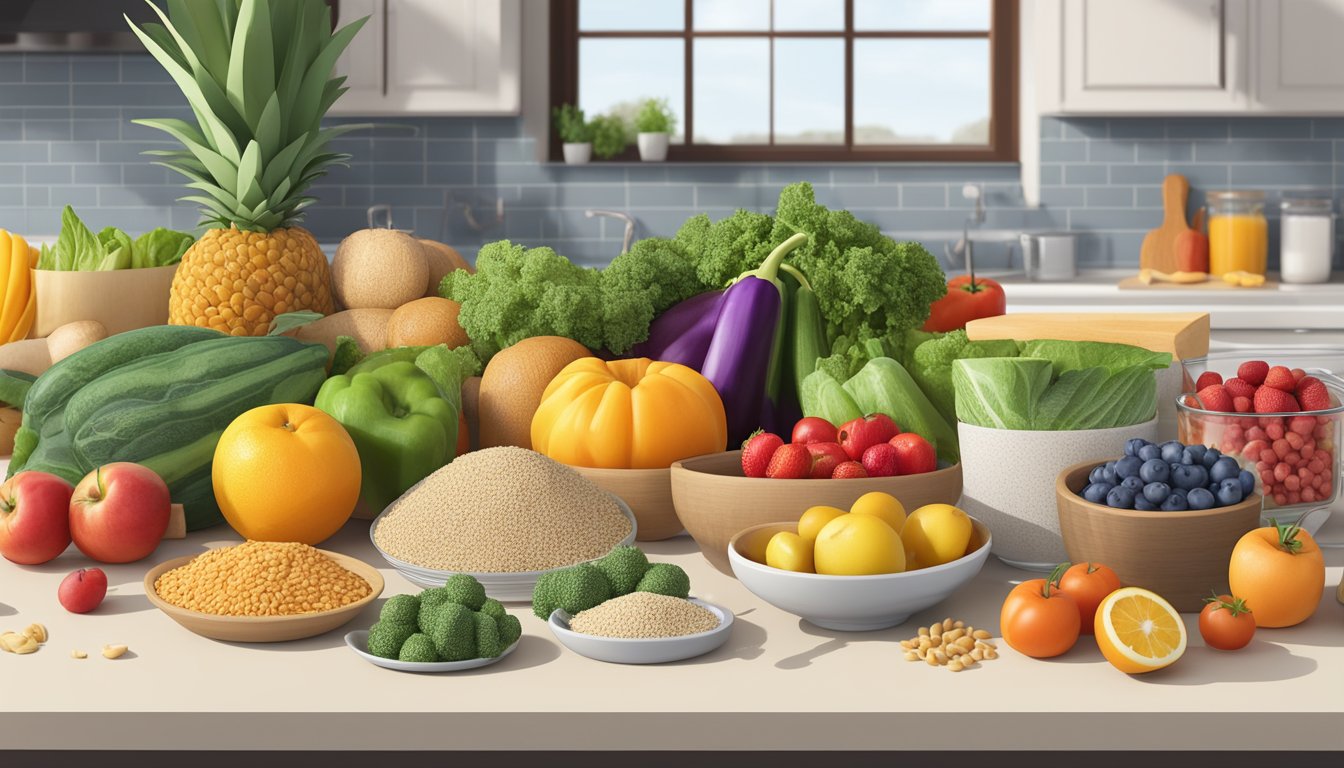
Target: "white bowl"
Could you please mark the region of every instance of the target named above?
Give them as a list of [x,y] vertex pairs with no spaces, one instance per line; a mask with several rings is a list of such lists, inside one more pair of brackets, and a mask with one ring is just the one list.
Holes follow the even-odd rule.
[[503,659],[512,653],[520,642],[516,640],[498,656],[491,658],[479,658],[460,661],[444,662],[408,662],[376,656],[366,651],[369,630],[356,630],[346,634],[344,639],[348,647],[358,655],[376,666],[399,671],[425,673],[455,672],[489,666]]
[[720,624],[712,630],[680,637],[639,639],[603,637],[575,632],[569,628],[570,614],[558,608],[550,615],[548,623],[552,632],[561,643],[578,654],[600,661],[627,664],[656,664],[693,658],[710,652],[721,646],[729,637],[734,618],[733,614],[718,606],[692,597],[689,601],[708,610],[719,618]]
[[797,523],[770,523],[746,529],[734,537],[728,547],[728,555],[734,574],[744,586],[771,605],[798,616],[819,627],[844,631],[866,631],[883,629],[904,623],[913,614],[938,604],[976,576],[987,560],[992,539],[983,523],[973,518],[974,531],[969,553],[951,563],[900,573],[858,576],[823,575],[797,572],[770,567],[748,557],[743,551],[764,552],[766,542],[776,533],[783,531],[796,532]]
[[1063,470],[1078,463],[1093,460],[1103,462],[1121,454],[1126,440],[1137,437],[1152,441],[1156,438],[1157,418],[1140,424],[1107,429],[1048,431],[990,429],[958,422],[963,478],[963,495],[959,506],[970,515],[983,521],[994,533],[993,554],[1011,566],[1027,570],[1048,571],[1067,559],[1056,506],[1056,480]]
[[[578,563],[547,570],[520,572],[463,572],[473,577],[484,586],[489,596],[502,602],[530,602],[537,580],[544,574],[570,567]],[[383,558],[408,580],[424,588],[443,586],[447,579],[459,572],[438,570],[416,565],[397,559],[381,549],[374,538],[374,532],[385,511],[370,526],[370,538],[375,548]],[[613,547],[632,544],[635,540],[637,529],[637,521],[629,506],[621,499],[613,495],[614,499],[631,524],[631,532]]]

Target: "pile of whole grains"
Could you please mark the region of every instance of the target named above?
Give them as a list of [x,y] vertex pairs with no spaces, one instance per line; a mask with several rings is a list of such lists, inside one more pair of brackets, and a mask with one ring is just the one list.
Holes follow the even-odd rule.
[[927,627],[920,627],[917,636],[900,642],[901,647],[905,649],[904,658],[908,661],[922,661],[931,666],[943,666],[956,673],[981,662],[998,658],[996,645],[989,640],[992,636],[988,631],[974,628],[962,621],[948,617]]
[[468,453],[425,478],[392,504],[378,522],[373,535],[377,546],[393,558],[424,568],[458,572],[503,573],[548,570],[600,558],[631,533],[632,524],[610,495],[572,469],[532,451],[516,447],[495,447]]
[[573,616],[570,622],[571,630],[578,633],[605,637],[635,639],[679,637],[709,631],[719,626],[719,619],[714,613],[685,599],[646,592],[635,592],[607,601]]
[[248,541],[242,544],[210,550],[181,567],[165,572],[155,582],[154,589],[165,602],[185,609],[222,616],[284,616],[329,611],[357,602],[370,594],[371,588],[367,581],[312,547],[299,543]]

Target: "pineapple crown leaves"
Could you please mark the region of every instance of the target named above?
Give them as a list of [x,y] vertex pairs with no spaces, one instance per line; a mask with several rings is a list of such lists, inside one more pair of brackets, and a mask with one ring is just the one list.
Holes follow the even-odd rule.
[[130,27],[183,92],[195,117],[196,124],[174,119],[141,119],[133,122],[163,131],[181,143],[185,149],[146,152],[189,180],[187,187],[200,193],[181,198],[202,206],[203,224],[263,232],[294,224],[316,199],[304,194],[329,166],[346,162],[350,156],[328,150],[330,141],[363,125],[320,126],[324,114],[345,91],[344,78],[330,76],[338,58],[367,19],[359,19],[332,33],[331,10],[323,0],[166,0],[167,12],[148,2],[162,22]]

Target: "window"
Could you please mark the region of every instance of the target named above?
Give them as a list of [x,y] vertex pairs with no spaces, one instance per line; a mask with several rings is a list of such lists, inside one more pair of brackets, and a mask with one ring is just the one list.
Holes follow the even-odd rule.
[[[1010,0],[552,0],[552,104],[576,103],[590,116],[612,112],[629,118],[643,98],[665,98],[678,121],[669,159],[691,161],[1016,161],[1017,3]],[[552,157],[559,158],[559,139],[552,138]]]

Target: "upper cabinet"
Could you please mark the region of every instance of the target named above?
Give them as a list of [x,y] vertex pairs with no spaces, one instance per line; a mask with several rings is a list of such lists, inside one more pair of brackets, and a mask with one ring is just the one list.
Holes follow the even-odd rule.
[[348,92],[337,101],[331,113],[345,115],[487,115],[518,114],[520,110],[521,29],[519,0],[340,0],[341,24],[366,16],[370,18],[338,62],[337,73],[347,77]]
[[1033,47],[1024,50],[1036,68],[1037,109],[1038,113],[1097,114],[1275,114],[1344,112],[1344,70],[1336,64],[1338,41],[1344,38],[1344,0],[1034,0]]

